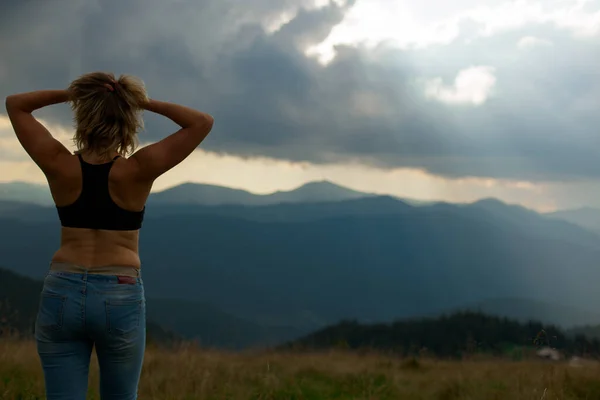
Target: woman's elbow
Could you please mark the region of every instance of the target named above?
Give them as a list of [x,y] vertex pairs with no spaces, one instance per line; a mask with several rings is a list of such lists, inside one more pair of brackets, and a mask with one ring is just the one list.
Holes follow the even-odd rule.
[[16,98],[15,100],[15,95],[10,95],[6,97],[5,102],[5,107],[7,111],[11,111],[10,110],[15,108]]
[[211,115],[204,113],[203,112],[203,116],[199,119],[198,124],[204,130],[210,131],[212,128],[214,123],[214,119]]
[[205,114],[205,124],[210,127],[212,128],[213,124],[214,124],[214,120],[213,116],[209,115],[210,114]]
[[25,111],[22,103],[22,97],[18,94],[14,94],[6,97],[5,102],[5,106],[6,110],[9,115],[14,112],[18,110]]

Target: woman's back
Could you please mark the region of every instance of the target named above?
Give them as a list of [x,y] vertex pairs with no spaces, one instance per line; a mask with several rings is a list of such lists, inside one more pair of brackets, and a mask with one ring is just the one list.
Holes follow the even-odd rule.
[[[184,160],[202,141],[212,128],[213,121],[211,116],[184,106],[148,99],[143,83],[132,76],[121,76],[117,81],[112,74],[97,72],[84,75],[72,82],[67,91],[40,91],[9,96],[6,101],[8,113],[18,138],[25,149],[46,175],[61,222],[61,246],[53,256],[52,261],[73,263],[88,268],[110,265],[119,265],[139,268],[141,264],[138,252],[138,232],[142,224],[145,204],[155,179]],[[74,155],[52,136],[30,113],[34,110],[46,105],[69,101],[75,116],[76,128],[74,139],[78,150]],[[138,131],[144,126],[141,114],[145,109],[165,116],[181,126],[180,130],[160,141],[145,147],[134,153]]]
[[141,264],[138,246],[139,230],[143,221],[145,206],[151,187],[151,183],[138,182],[135,178],[136,162],[120,157],[107,162],[92,154],[79,154],[71,156],[65,156],[62,162],[63,170],[54,177],[50,187],[62,225],[60,247],[53,257],[52,261],[73,263],[91,268],[95,266],[114,265],[130,266],[139,268]]
[[[86,398],[91,351],[95,347],[100,367],[101,399],[136,399],[145,346],[145,298],[138,248],[138,237],[145,213],[145,204],[155,179],[184,160],[202,141],[212,128],[213,120],[209,115],[183,106],[148,99],[143,84],[132,77],[122,77],[116,80],[112,74],[92,73],[73,81],[68,90],[40,91],[9,96],[6,100],[7,111],[19,141],[47,178],[61,224],[61,245],[54,255],[42,289],[35,329],[38,351],[44,372],[47,399]],[[74,155],[52,136],[32,115],[33,111],[44,106],[70,101],[75,115],[77,151]],[[155,112],[169,118],[182,127],[177,132],[134,153],[136,135],[143,124],[140,113],[144,110]]]

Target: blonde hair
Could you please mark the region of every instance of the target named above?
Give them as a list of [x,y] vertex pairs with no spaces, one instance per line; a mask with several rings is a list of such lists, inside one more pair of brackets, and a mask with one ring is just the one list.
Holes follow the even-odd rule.
[[128,75],[121,75],[117,80],[112,73],[98,72],[93,72],[81,76],[69,84],[71,107],[74,113],[74,121],[76,125],[76,130],[73,140],[79,152],[84,150],[91,151],[101,156],[109,157],[116,152],[122,156],[133,153],[137,145],[137,134],[144,126],[142,116],[143,106],[148,99],[144,83],[138,78]]

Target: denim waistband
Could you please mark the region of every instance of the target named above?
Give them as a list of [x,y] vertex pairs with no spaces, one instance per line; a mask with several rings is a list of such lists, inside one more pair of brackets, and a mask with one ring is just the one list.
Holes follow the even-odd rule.
[[63,273],[94,277],[100,277],[104,276],[109,277],[126,277],[141,278],[141,272],[140,268],[128,266],[110,265],[87,268],[78,264],[52,261],[50,264],[50,273],[57,275]]

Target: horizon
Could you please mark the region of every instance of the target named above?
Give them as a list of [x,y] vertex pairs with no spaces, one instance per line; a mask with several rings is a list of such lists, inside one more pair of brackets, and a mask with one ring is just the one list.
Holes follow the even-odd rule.
[[[408,205],[415,206],[419,203],[424,203],[418,206],[425,206],[443,203],[455,205],[471,205],[482,202],[489,201],[496,201],[508,206],[518,206],[542,214],[551,214],[557,212],[574,211],[585,210],[600,211],[600,208],[588,207],[556,209],[542,211],[527,207],[521,204],[508,202],[494,197],[482,197],[471,201],[461,202],[451,202],[444,200],[422,200],[413,198],[401,197],[385,193],[376,193],[364,192],[335,183],[328,180],[318,180],[307,182],[288,190],[277,190],[272,192],[260,193],[254,192],[246,189],[206,183],[189,181],[175,184],[175,185],[159,189],[153,188],[149,195],[161,193],[183,186],[192,185],[204,186],[242,191],[255,196],[269,196],[280,193],[291,193],[310,185],[319,184],[329,184],[341,189],[345,189],[357,192],[366,195],[366,197],[352,199],[336,200],[341,202],[358,200],[370,197],[391,197],[398,201],[407,202]],[[21,184],[35,187],[49,191],[47,185],[41,183],[22,181],[0,181],[0,187],[4,184]],[[16,201],[19,202],[35,204],[36,203],[18,200]]]

